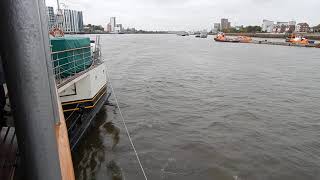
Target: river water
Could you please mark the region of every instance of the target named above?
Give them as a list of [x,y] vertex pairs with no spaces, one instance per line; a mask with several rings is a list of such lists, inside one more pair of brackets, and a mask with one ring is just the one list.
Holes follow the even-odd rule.
[[[173,35],[103,35],[101,41],[103,48],[103,56],[108,66],[111,79],[129,130],[149,180],[192,180],[196,179],[207,180],[285,180],[316,180],[320,179],[320,49],[263,45],[218,43],[210,36],[206,39],[197,39],[192,36],[184,37]],[[108,105],[98,115],[95,123],[82,142],[74,158],[77,179],[120,180],[141,180],[143,176],[121,121],[119,111]],[[112,97],[110,102],[115,102]]]

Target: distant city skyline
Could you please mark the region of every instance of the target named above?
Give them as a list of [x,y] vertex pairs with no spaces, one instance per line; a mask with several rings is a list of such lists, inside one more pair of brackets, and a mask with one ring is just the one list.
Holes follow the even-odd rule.
[[49,6],[47,6],[48,24],[48,26],[50,30],[57,27],[62,28],[63,28],[63,31],[67,33],[78,33],[83,31],[84,29],[83,15],[82,11],[73,10],[67,9],[61,9],[61,12],[63,16],[58,16],[58,14],[57,10],[55,11],[53,7]]
[[[215,22],[220,22],[221,18],[228,18],[232,26],[245,25],[262,25],[262,20],[266,19],[274,21],[286,21],[295,20],[297,23],[302,22],[306,22],[313,26],[320,24],[320,20],[318,17],[318,7],[320,7],[320,0],[308,0],[302,3],[296,0],[231,0],[223,1],[201,0],[119,0],[115,1],[95,0],[59,0],[63,8],[74,9],[83,11],[85,24],[98,24],[104,27],[109,23],[110,17],[117,17],[117,20],[121,21],[124,27],[134,27],[138,29],[153,30],[189,30],[212,29]],[[47,6],[53,6],[56,10],[56,0],[46,0]]]

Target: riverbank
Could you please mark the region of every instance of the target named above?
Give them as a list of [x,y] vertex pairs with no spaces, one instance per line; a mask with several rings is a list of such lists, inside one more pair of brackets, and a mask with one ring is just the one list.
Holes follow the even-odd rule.
[[[262,33],[226,33],[227,36],[247,36],[251,37],[266,38],[281,38],[285,39],[286,37],[286,35],[284,34],[278,34]],[[305,35],[303,36],[311,40],[320,40],[320,33],[307,33],[302,35]]]

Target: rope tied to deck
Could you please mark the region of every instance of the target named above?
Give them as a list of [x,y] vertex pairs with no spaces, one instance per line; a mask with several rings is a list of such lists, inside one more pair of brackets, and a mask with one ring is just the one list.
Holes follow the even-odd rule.
[[146,175],[145,171],[143,167],[137,152],[134,144],[131,137],[125,121],[120,107],[118,102],[117,97],[113,88],[110,77],[108,71],[107,66],[106,68],[106,72],[107,78],[109,82],[111,90],[115,99],[117,107],[119,111],[120,116],[122,120],[122,122],[125,128],[126,132],[127,135],[133,149],[138,162],[145,179],[145,180],[149,180],[148,179]]

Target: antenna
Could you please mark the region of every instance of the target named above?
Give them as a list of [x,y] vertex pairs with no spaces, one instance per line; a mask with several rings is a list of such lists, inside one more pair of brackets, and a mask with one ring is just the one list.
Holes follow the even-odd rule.
[[60,5],[59,0],[57,0],[57,6],[59,12],[60,10]]

